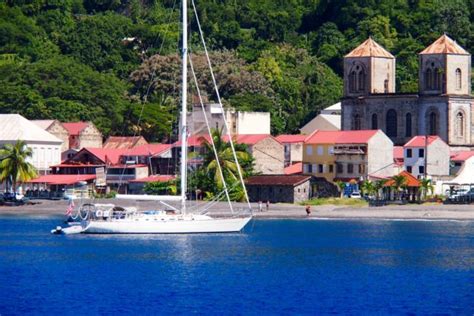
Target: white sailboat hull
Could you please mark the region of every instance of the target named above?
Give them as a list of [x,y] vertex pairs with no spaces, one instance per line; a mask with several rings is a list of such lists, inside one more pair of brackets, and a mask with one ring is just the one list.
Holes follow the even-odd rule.
[[178,234],[201,233],[221,233],[240,232],[248,223],[252,217],[234,218],[213,218],[206,216],[202,216],[202,218],[188,219],[164,220],[157,218],[150,218],[128,219],[108,221],[91,221],[83,223],[83,228],[82,233],[91,234]]

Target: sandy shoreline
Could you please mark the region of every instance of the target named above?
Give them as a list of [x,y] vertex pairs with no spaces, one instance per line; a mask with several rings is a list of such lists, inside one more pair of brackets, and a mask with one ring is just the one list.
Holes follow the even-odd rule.
[[[310,218],[319,219],[385,219],[408,220],[474,220],[474,205],[392,205],[380,207],[370,207],[354,208],[342,206],[323,205],[325,206],[313,206]],[[0,216],[46,216],[57,217],[63,216],[67,207],[67,201],[63,200],[58,201],[44,200],[34,200],[35,205],[13,206],[0,206]],[[252,203],[255,218],[281,218],[307,218],[304,206],[289,204],[271,204],[268,211],[264,208],[263,212],[258,212],[258,204]],[[120,201],[112,199],[105,200],[97,200],[96,203],[110,203],[118,205],[133,206],[137,206],[141,209],[156,209],[156,202],[141,202],[138,204],[133,201]],[[221,215],[228,212],[228,204],[222,202],[214,205],[210,210],[210,214]],[[235,206],[236,211],[243,208],[247,205],[238,202]]]

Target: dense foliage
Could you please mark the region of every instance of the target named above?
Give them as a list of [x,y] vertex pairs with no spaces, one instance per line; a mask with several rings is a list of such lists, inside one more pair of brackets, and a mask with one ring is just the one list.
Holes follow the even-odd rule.
[[[178,77],[179,1],[173,0],[5,0],[0,7],[0,113],[21,113],[30,119],[93,120],[105,135],[112,134],[123,135],[141,133],[153,141],[168,138],[172,134],[179,97]],[[341,96],[342,57],[370,35],[397,57],[397,89],[403,92],[417,91],[418,52],[445,31],[468,50],[473,51],[474,34],[471,24],[474,4],[471,0],[254,0],[196,0],[199,17],[210,48],[224,102],[239,109],[271,112],[273,133],[294,132],[323,108],[337,101]],[[194,34],[190,40],[194,67],[201,73],[199,86],[211,100],[215,100],[198,37]],[[190,14],[192,31],[197,29],[196,19]]]

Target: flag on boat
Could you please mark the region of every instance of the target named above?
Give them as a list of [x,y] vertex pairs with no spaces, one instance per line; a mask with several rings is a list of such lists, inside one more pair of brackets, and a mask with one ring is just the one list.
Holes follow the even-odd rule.
[[66,212],[66,216],[71,216],[75,206],[73,199],[69,199],[68,208],[67,206]]

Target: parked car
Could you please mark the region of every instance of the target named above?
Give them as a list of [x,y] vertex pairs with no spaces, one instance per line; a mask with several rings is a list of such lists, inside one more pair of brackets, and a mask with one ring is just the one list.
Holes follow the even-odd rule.
[[350,196],[350,198],[359,199],[363,198],[362,197],[360,192],[358,191],[353,191]]

